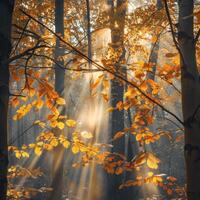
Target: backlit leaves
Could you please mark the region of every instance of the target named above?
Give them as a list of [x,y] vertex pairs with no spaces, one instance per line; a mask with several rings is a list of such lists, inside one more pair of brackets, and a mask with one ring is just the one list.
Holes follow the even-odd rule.
[[91,132],[86,131],[82,131],[81,134],[82,137],[88,139],[94,138],[93,137],[93,136]]
[[157,169],[158,167],[158,163],[159,165],[160,161],[153,153],[147,152],[142,152],[140,153],[132,160],[131,165],[133,168],[138,167],[144,164],[145,163],[146,163],[148,167],[152,169]]
[[66,124],[67,126],[72,128],[76,126],[76,121],[71,119],[67,119],[69,120],[66,120]]

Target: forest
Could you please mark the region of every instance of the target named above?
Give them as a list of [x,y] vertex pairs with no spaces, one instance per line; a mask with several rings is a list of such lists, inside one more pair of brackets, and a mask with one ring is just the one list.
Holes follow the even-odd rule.
[[159,200],[200,200],[200,38],[200,0],[0,0],[0,200]]

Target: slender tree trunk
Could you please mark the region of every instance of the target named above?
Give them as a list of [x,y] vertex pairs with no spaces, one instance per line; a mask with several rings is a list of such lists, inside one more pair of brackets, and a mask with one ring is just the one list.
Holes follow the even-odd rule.
[[8,164],[7,135],[8,137],[7,128],[7,116],[8,112],[9,90],[9,67],[7,61],[9,57],[11,50],[11,32],[12,16],[14,4],[14,1],[8,0],[1,0],[0,3],[0,58],[0,131],[1,129],[0,138],[0,198],[1,200],[5,200],[6,199],[7,187],[7,170]]
[[[123,73],[125,77],[125,70],[121,67],[124,62],[125,58],[124,37],[125,18],[126,14],[126,10],[127,0],[117,0],[116,3],[112,0],[108,0],[108,4],[110,7],[110,26],[111,32],[112,48],[117,52],[121,52],[118,58],[113,65],[115,67],[116,73]],[[124,182],[125,176],[124,174],[120,175],[108,175],[107,195],[107,199],[112,200],[133,199],[128,194],[127,190],[119,190],[119,186]],[[111,94],[110,99],[111,97],[110,103],[112,107],[116,107],[117,102],[123,102],[124,86],[123,84],[119,82],[115,77],[111,82]],[[113,137],[118,131],[123,131],[124,127],[124,110],[118,111],[120,110],[114,110],[111,115],[111,132],[110,136]],[[125,136],[119,139],[114,141],[112,151],[113,152],[125,155]]]
[[[64,151],[63,147],[60,145],[53,150],[53,164],[52,162],[53,170],[53,176],[52,185],[53,191],[50,198],[52,200],[60,200],[62,199],[63,189],[63,181],[64,161]],[[55,0],[55,23],[56,33],[62,36],[64,36],[64,0]],[[55,69],[55,89],[59,96],[64,97],[64,87],[65,71],[58,66],[56,64]],[[64,51],[62,47],[61,46],[60,41],[57,37],[56,41],[55,58],[61,65],[63,65],[63,61],[61,61],[59,57],[64,55]],[[61,132],[57,127],[55,130],[55,133],[58,137],[61,133]],[[65,110],[63,106],[61,113],[59,114],[63,115],[65,114]]]
[[178,40],[180,48],[181,54],[181,74],[182,96],[182,108],[184,121],[185,135],[185,152],[186,170],[187,186],[187,190],[188,200],[200,200],[200,111],[199,107],[200,103],[200,83],[196,60],[196,50],[193,30],[194,30],[193,24],[193,20],[194,0],[179,0],[179,21]]
[[[91,31],[91,24],[90,9],[90,4],[89,0],[86,0],[87,14],[87,31],[88,45],[88,58],[92,59],[92,46]],[[89,60],[89,65],[91,64]]]

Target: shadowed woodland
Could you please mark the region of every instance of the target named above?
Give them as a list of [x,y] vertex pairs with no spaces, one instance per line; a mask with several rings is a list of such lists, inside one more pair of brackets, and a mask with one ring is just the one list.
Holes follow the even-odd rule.
[[200,65],[200,0],[12,0],[0,0],[0,200],[161,200],[200,200],[200,79],[199,75]]

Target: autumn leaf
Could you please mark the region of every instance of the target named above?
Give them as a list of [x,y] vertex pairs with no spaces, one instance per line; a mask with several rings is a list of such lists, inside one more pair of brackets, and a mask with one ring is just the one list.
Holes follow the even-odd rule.
[[116,104],[116,108],[120,111],[123,110],[123,103],[124,102],[120,101]]
[[172,176],[168,176],[170,177],[167,177],[167,181],[168,180],[172,182],[178,181],[176,180],[178,179]]
[[22,156],[22,154],[18,151],[16,151],[15,154],[16,158],[20,159]]
[[102,79],[102,76],[98,77],[95,81],[91,83],[90,87],[91,89],[95,89],[99,84]]
[[115,108],[111,107],[110,107],[105,111],[110,112],[111,112],[115,110]]
[[105,90],[109,89],[109,81],[107,80],[103,80],[103,83],[104,89],[107,89]]
[[65,148],[68,148],[70,146],[70,142],[66,140],[62,143]]
[[42,103],[44,102],[40,99],[39,98],[35,105],[36,108],[41,109],[44,103]]
[[141,84],[140,89],[144,91],[147,91],[148,87],[147,83],[145,82]]
[[35,154],[38,156],[40,156],[42,153],[42,148],[38,146],[36,146],[34,150]]
[[118,167],[115,171],[115,174],[118,175],[122,174],[123,172],[123,168],[122,167]]
[[72,152],[75,154],[77,154],[79,151],[80,150],[78,146],[77,145],[73,145],[72,148]]
[[141,134],[137,134],[136,137],[136,141],[140,141],[143,137],[143,135]]
[[88,139],[94,138],[93,137],[93,136],[91,132],[83,131],[82,130],[81,135],[82,137]]
[[76,121],[75,121],[71,119],[67,120],[66,121],[66,125],[69,127],[75,127],[76,125]]
[[27,152],[23,151],[22,151],[21,155],[23,156],[21,157],[25,157],[29,158],[29,154]]
[[58,144],[58,140],[55,138],[51,140],[50,145],[53,145],[51,146],[56,147]]
[[109,99],[108,94],[104,93],[102,93],[102,96],[106,103],[107,102],[108,102]]
[[153,172],[148,172],[148,177],[151,177],[155,174]]
[[140,153],[134,158],[132,162],[133,162],[135,166],[139,166],[145,163],[146,161],[146,154],[143,152]]
[[147,153],[147,164],[149,168],[153,169],[157,169],[158,167],[159,162],[160,164],[160,160],[155,156],[151,153]]
[[59,98],[56,99],[56,103],[59,105],[65,105],[66,103],[64,98],[59,97]]
[[124,136],[125,133],[120,131],[115,134],[113,139],[115,140],[120,138]]
[[55,128],[57,126],[58,122],[55,120],[53,120],[50,122],[50,126],[53,128]]
[[61,130],[64,129],[65,125],[63,122],[58,122],[56,126]]

